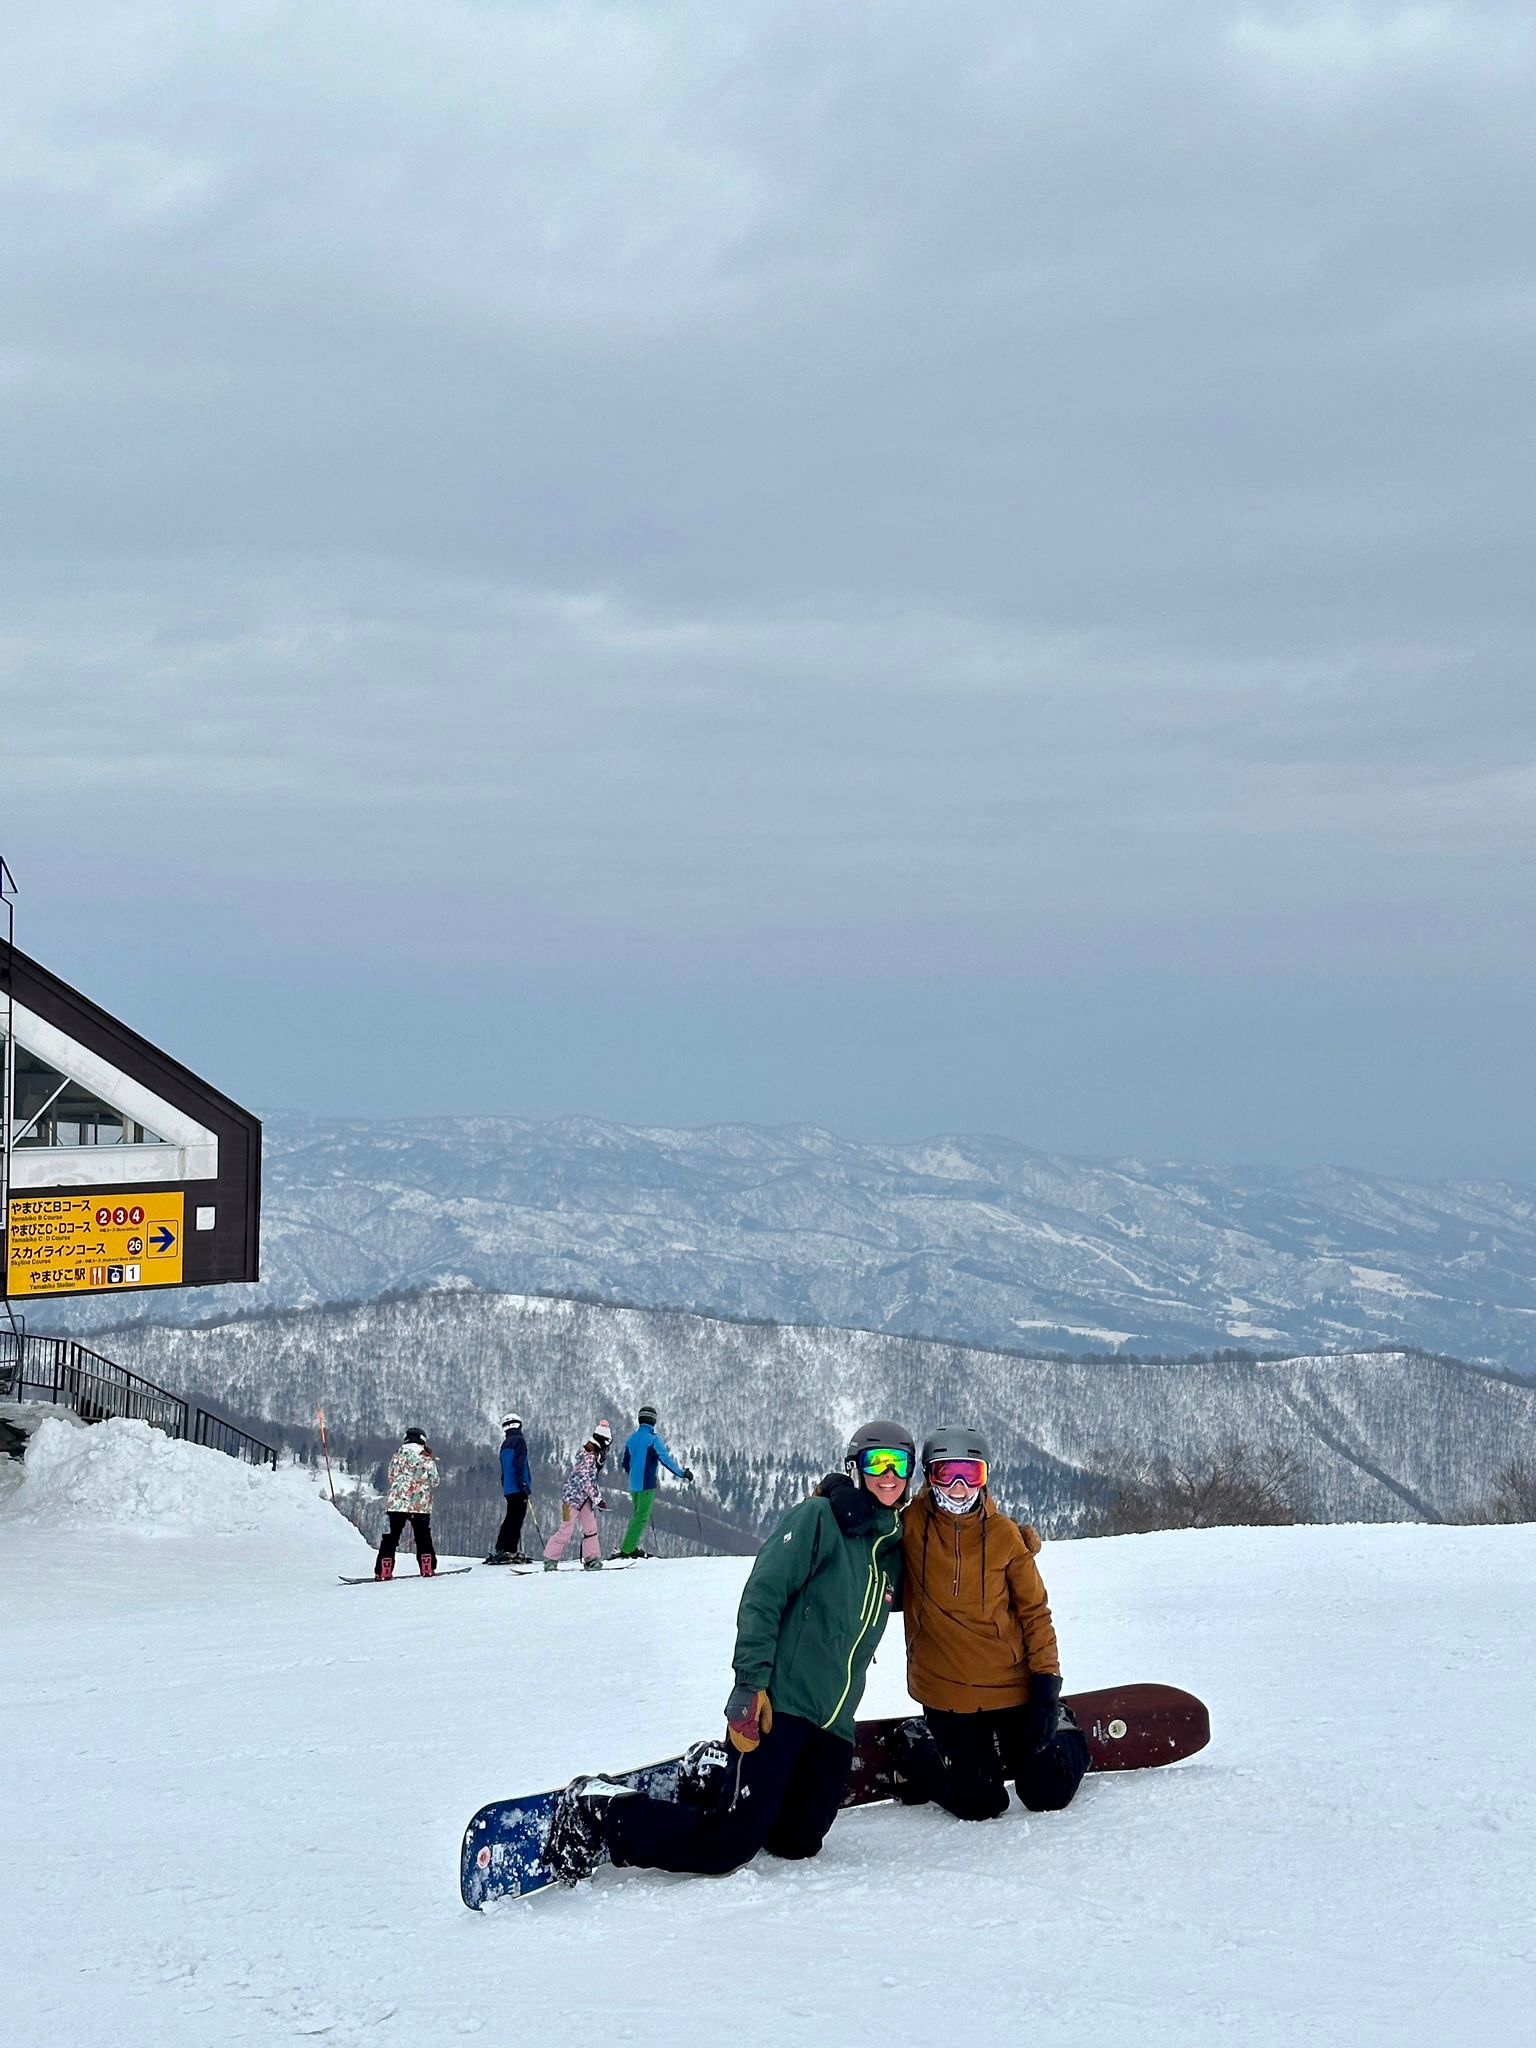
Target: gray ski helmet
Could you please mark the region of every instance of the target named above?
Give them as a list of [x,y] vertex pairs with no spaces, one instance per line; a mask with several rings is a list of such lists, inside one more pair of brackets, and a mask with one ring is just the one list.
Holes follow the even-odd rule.
[[638,1411],[638,1420],[640,1424],[649,1424],[654,1426],[658,1419],[658,1411],[654,1405],[649,1403],[640,1407]]
[[987,1439],[978,1429],[964,1425],[939,1425],[930,1433],[923,1443],[921,1461],[924,1472],[936,1461],[944,1459],[979,1459],[991,1465],[991,1454]]
[[502,1417],[500,1426],[505,1430],[522,1428],[522,1418],[513,1412]]
[[860,1454],[866,1450],[881,1448],[904,1448],[916,1461],[916,1446],[910,1433],[900,1424],[887,1420],[875,1420],[856,1429],[846,1444],[844,1466],[862,1484],[858,1471]]

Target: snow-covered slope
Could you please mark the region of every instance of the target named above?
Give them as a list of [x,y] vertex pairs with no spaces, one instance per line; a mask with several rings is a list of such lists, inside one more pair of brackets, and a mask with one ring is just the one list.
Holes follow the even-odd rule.
[[274,1117],[267,1126],[261,1287],[61,1305],[60,1320],[81,1331],[122,1316],[189,1320],[239,1308],[359,1298],[448,1278],[487,1286],[1050,1349],[1135,1347],[1170,1353],[1235,1345],[1315,1351],[1397,1342],[1529,1369],[1536,1355],[1536,1192],[1501,1182],[1413,1184],[1329,1169],[1297,1173],[1056,1157],[995,1137],[953,1137],[900,1145],[857,1144],[815,1128],[633,1129],[582,1118],[536,1124],[516,1119],[354,1120]]
[[[1536,1979],[1529,1908],[1536,1882],[1536,1726],[1529,1712],[1528,1645],[1536,1636],[1536,1530],[1398,1527],[1212,1532],[1047,1546],[1044,1563],[1072,1686],[1157,1677],[1196,1689],[1213,1708],[1212,1748],[1172,1771],[1089,1781],[1068,1813],[969,1826],[932,1812],[878,1808],[842,1818],[814,1864],[760,1863],[719,1882],[605,1872],[593,1887],[470,1916],[457,1901],[456,1856],[463,1823],[485,1798],[671,1752],[719,1722],[743,1562],[726,1560],[545,1580],[495,1574],[342,1589],[330,1540],[173,1528],[158,1506],[146,1527],[0,1519],[5,1608],[6,2039],[17,2047],[259,2048],[313,2038],[340,2048],[431,2048],[461,2040],[613,2041],[697,2048],[744,2040],[794,2048],[876,2039],[1047,2042],[1054,2048],[1510,2048],[1526,2039]],[[903,1705],[902,1658],[894,1638],[878,1658],[868,1705]]]
[[202,1329],[138,1329],[112,1339],[120,1361],[164,1385],[195,1389],[239,1412],[303,1424],[321,1403],[336,1429],[388,1437],[415,1420],[436,1434],[495,1444],[497,1417],[511,1405],[527,1418],[535,1454],[558,1463],[575,1449],[596,1414],[623,1418],[648,1399],[662,1404],[670,1440],[723,1507],[749,1524],[793,1498],[855,1422],[871,1414],[895,1414],[920,1433],[939,1420],[976,1417],[988,1428],[1004,1494],[1049,1523],[1082,1496],[1091,1475],[1113,1480],[1150,1455],[1203,1459],[1236,1441],[1256,1450],[1278,1443],[1299,1452],[1309,1477],[1309,1508],[1319,1519],[1435,1519],[1486,1499],[1498,1470],[1536,1441],[1536,1385],[1452,1362],[1402,1354],[1340,1354],[1267,1363],[1157,1364],[1126,1359],[1052,1362],[864,1332],[756,1324],[529,1297],[443,1291],[338,1310],[317,1309]]

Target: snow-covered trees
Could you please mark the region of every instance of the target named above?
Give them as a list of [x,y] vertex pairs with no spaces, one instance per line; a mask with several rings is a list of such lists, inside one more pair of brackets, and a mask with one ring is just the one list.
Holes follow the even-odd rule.
[[623,1434],[642,1401],[660,1403],[673,1451],[698,1474],[701,1499],[746,1536],[758,1531],[835,1461],[851,1424],[872,1413],[898,1414],[920,1435],[938,1421],[976,1420],[992,1437],[995,1490],[1007,1508],[1062,1534],[1154,1460],[1202,1472],[1232,1444],[1280,1447],[1300,1460],[1307,1478],[1304,1512],[1323,1520],[1440,1519],[1485,1496],[1514,1444],[1536,1440],[1536,1385],[1423,1353],[1343,1353],[1270,1361],[1229,1354],[1197,1361],[1037,1358],[854,1330],[714,1319],[665,1310],[620,1310],[597,1304],[460,1289],[178,1330],[143,1328],[113,1337],[116,1355],[154,1380],[215,1396],[226,1411],[309,1429],[318,1402],[350,1457],[376,1460],[411,1422],[425,1427],[453,1469],[484,1459],[463,1481],[496,1509],[498,1418],[512,1406],[523,1416],[536,1473],[561,1471],[599,1415]]

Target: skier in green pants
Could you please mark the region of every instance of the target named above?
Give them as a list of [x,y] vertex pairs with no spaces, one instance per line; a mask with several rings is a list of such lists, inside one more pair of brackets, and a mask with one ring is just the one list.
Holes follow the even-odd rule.
[[660,1465],[687,1483],[693,1483],[693,1472],[675,1462],[657,1430],[657,1409],[648,1403],[638,1410],[638,1426],[628,1439],[621,1457],[621,1468],[627,1474],[632,1500],[632,1514],[618,1554],[623,1558],[645,1557],[654,1554],[639,1548],[652,1514]]

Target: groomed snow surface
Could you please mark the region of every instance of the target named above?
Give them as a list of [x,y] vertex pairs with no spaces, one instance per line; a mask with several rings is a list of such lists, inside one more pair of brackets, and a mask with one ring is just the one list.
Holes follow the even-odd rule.
[[[930,1810],[872,1809],[842,1818],[814,1864],[759,1863],[716,1881],[606,1871],[593,1886],[469,1915],[456,1894],[463,1823],[485,1799],[667,1754],[718,1725],[743,1561],[654,1564],[621,1575],[467,1576],[345,1589],[336,1571],[367,1568],[368,1550],[299,1473],[264,1474],[117,1422],[87,1432],[47,1423],[0,1511],[6,1955],[2,2024],[11,2043],[214,2048],[304,2040],[414,2048],[463,2040],[750,2046],[925,2039],[1090,2048],[1321,2043],[1496,2048],[1527,2041],[1536,2000],[1536,1732],[1529,1649],[1536,1636],[1536,1529],[1366,1527],[1195,1533],[1048,1546],[1043,1556],[1071,1687],[1153,1678],[1188,1685],[1211,1703],[1215,1741],[1199,1758],[1164,1772],[1091,1779],[1066,1814],[967,1826]],[[877,1662],[867,1706],[889,1712],[905,1702],[898,1629]]]

